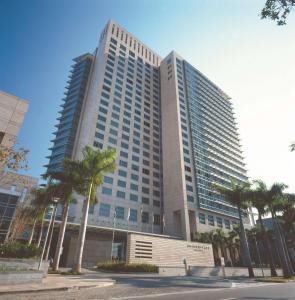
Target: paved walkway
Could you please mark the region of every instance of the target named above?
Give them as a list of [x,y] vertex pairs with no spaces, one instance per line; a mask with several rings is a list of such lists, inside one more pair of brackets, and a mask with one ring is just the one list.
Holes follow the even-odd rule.
[[104,278],[100,275],[97,276],[93,273],[87,273],[87,274],[79,276],[64,275],[54,274],[48,274],[46,278],[43,279],[42,283],[23,284],[15,285],[4,285],[0,286],[0,294],[21,293],[31,292],[54,291],[61,291],[78,290],[88,288],[95,288],[111,286],[115,283],[115,280],[110,279],[107,275]]

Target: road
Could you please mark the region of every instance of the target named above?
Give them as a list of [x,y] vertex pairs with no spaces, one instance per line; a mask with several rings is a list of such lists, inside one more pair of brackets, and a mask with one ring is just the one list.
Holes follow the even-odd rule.
[[[130,275],[118,275],[107,276],[116,280],[117,284],[111,287],[101,288],[95,288],[64,292],[51,291],[49,292],[1,295],[0,300],[57,300],[93,300],[125,300],[129,299],[156,300],[232,300],[286,300],[295,300],[295,283],[272,284],[258,283],[245,286],[247,287],[231,288],[197,288],[194,282],[194,278],[177,278],[169,277]],[[101,275],[106,277],[106,273]]]

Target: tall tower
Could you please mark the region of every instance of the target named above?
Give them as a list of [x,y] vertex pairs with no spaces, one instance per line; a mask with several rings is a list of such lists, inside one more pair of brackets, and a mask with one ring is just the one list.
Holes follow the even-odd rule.
[[[143,232],[168,234],[190,240],[192,234],[197,231],[211,230],[217,227],[228,229],[237,221],[237,210],[213,189],[214,182],[228,187],[232,177],[242,181],[247,180],[231,103],[228,97],[214,84],[177,54],[173,51],[164,59],[115,22],[109,21],[101,34],[98,47],[93,54],[85,54],[75,59],[62,109],[47,170],[59,170],[61,166],[60,162],[66,157],[78,160],[82,159],[82,150],[86,145],[99,149],[114,148],[118,154],[117,162],[118,167],[113,173],[106,175],[104,184],[97,191],[98,204],[90,208],[89,224],[110,229],[114,226],[114,212],[116,211],[116,228]],[[83,199],[78,199],[77,204],[73,205],[71,210],[73,222],[80,223]]]
[[235,223],[238,216],[237,209],[228,203],[226,199],[214,190],[214,184],[230,187],[231,177],[241,182],[247,181],[247,177],[235,120],[230,99],[225,93],[206,77],[173,51],[161,62],[162,119],[163,153],[163,175],[164,211],[169,221],[167,230],[172,233],[181,230],[183,236],[187,237],[194,232],[212,230],[215,226],[228,229]]

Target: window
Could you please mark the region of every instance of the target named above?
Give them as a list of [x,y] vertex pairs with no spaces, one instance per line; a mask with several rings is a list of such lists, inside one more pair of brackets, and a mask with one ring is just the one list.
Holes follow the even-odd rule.
[[222,218],[218,217],[216,218],[217,222],[217,226],[221,228],[223,227],[223,225]]
[[117,197],[124,199],[125,199],[125,192],[121,191],[117,191]]
[[206,224],[205,218],[205,214],[203,213],[199,213],[199,223],[202,224]]
[[126,187],[126,182],[121,180],[118,180],[118,186],[122,187]]
[[118,130],[110,129],[110,134],[115,135],[113,136],[117,136],[118,132],[116,131]]
[[90,205],[89,207],[88,214],[93,214],[94,212],[94,205]]
[[104,139],[104,135],[100,133],[96,132],[95,135],[95,137],[103,140]]
[[109,204],[101,203],[100,202],[99,212],[99,216],[108,217],[110,216],[110,206]]
[[142,197],[142,203],[147,204],[149,204],[149,198],[145,197]]
[[123,177],[127,177],[127,172],[123,171],[124,170],[119,170],[118,173],[118,175]]
[[104,187],[102,189],[102,194],[108,195],[112,195],[112,189]]
[[139,177],[139,176],[135,174],[131,174],[131,179],[137,181],[138,181]]
[[120,156],[123,157],[128,158],[128,153],[123,151],[120,151]]
[[127,168],[127,162],[120,160],[119,163],[119,165]]
[[117,140],[111,137],[110,136],[108,140],[109,142],[110,143],[116,145],[117,144]]
[[190,195],[187,195],[187,201],[190,202],[194,202],[194,197]]
[[137,222],[137,210],[135,209],[130,209],[129,221],[136,222]]
[[154,214],[153,217],[153,224],[156,225],[160,225],[161,219],[159,214]]
[[230,229],[231,228],[230,225],[230,221],[226,219],[224,221],[225,227],[226,229]]
[[130,194],[130,200],[133,201],[138,201],[138,195],[134,194]]
[[131,183],[130,185],[130,189],[136,191],[138,191],[138,185]]
[[142,212],[142,223],[149,223],[149,213],[147,212]]
[[214,217],[215,216],[209,215],[208,216],[208,224],[211,226],[215,226]]
[[104,182],[109,184],[113,184],[113,178],[106,176],[104,178]]
[[148,194],[149,194],[149,188],[145,187],[142,187],[142,192]]
[[119,219],[124,219],[124,208],[122,207],[117,207],[115,208],[116,218]]
[[100,129],[104,131],[105,130],[105,126],[101,124],[97,123],[96,126],[97,129]]

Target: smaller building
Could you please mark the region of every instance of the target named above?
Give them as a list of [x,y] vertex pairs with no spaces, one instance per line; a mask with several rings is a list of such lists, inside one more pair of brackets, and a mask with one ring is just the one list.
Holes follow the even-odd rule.
[[[142,233],[124,230],[117,228],[115,230],[111,228],[88,225],[83,255],[83,266],[88,267],[94,267],[98,262],[109,261],[114,259],[131,263],[145,263],[154,264],[158,266],[183,266],[184,258],[189,266],[206,266],[210,267],[214,266],[214,261],[212,245],[203,243],[193,242],[186,241],[182,239],[169,236],[147,233]],[[61,266],[73,267],[74,258],[77,244],[79,223],[68,223],[67,228],[61,262]],[[57,241],[57,231],[53,239]]]
[[22,124],[29,105],[27,100],[21,99],[13,95],[0,91],[0,145],[7,147],[13,147]]
[[7,172],[7,173],[0,175],[0,243],[4,241],[8,232],[14,215],[16,211],[16,208],[20,205],[27,205],[31,204],[32,198],[31,189],[38,186],[38,179],[30,176],[22,175],[12,172]]

